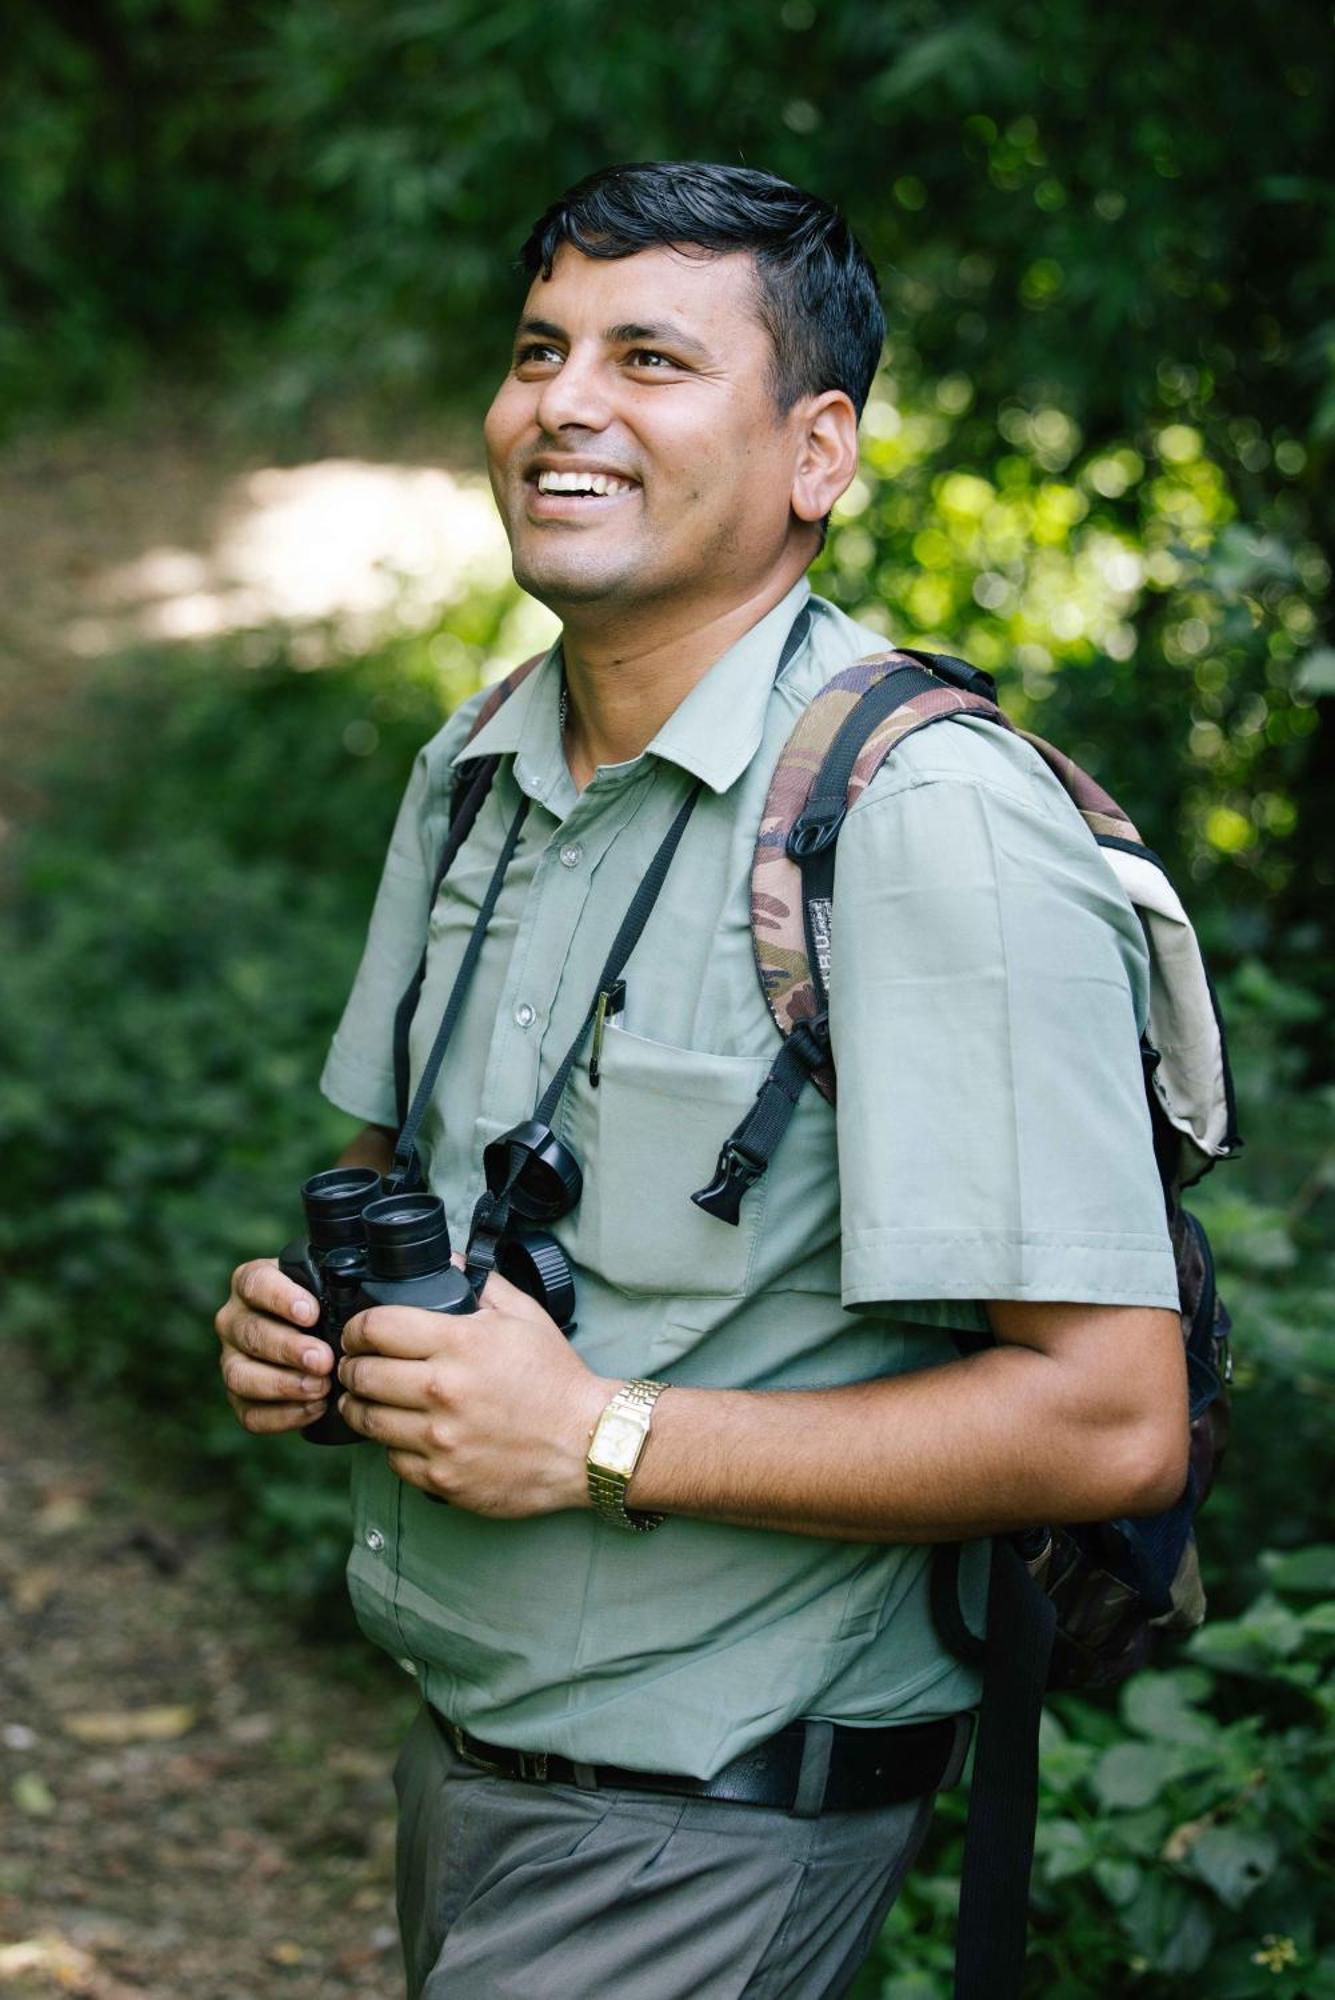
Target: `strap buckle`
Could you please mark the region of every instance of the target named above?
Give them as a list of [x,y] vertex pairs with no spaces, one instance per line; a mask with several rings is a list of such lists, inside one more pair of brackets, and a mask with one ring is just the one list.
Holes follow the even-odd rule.
[[757,1160],[738,1145],[734,1137],[730,1137],[724,1144],[718,1157],[714,1179],[707,1187],[692,1194],[691,1201],[708,1214],[735,1226],[739,1225],[741,1201],[746,1193],[765,1172],[765,1163]]
[[836,841],[847,811],[846,801],[842,798],[832,803],[809,802],[791,828],[786,843],[786,851],[791,859],[802,861],[824,851]]
[[548,1775],[549,1753],[517,1751],[515,1755],[516,1759],[516,1774],[522,1781],[546,1783]]

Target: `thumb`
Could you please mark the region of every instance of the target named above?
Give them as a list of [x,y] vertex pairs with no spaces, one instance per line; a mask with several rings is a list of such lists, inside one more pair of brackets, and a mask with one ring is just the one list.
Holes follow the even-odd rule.
[[488,1275],[479,1299],[480,1306],[506,1313],[510,1317],[537,1322],[548,1322],[550,1316],[539,1302],[494,1270]]

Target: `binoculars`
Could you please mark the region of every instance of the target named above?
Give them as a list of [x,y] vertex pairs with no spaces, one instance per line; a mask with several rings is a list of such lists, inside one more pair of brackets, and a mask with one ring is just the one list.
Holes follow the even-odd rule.
[[[334,1372],[328,1409],[302,1432],[315,1445],[344,1445],[365,1441],[343,1419],[335,1404],[343,1328],[353,1315],[374,1305],[399,1305],[452,1314],[474,1313],[478,1301],[468,1276],[451,1261],[451,1242],[441,1199],[426,1192],[386,1192],[384,1180],[372,1168],[329,1169],[304,1182],[301,1192],[307,1235],[285,1246],[278,1261],[283,1274],[312,1294],[321,1309],[314,1333],[334,1350]],[[538,1302],[565,1332],[573,1331],[574,1285],[565,1255],[551,1236],[533,1229],[505,1230],[495,1248],[493,1268]],[[553,1203],[539,1199],[532,1212],[551,1215]],[[541,1187],[544,1161],[534,1177]]]

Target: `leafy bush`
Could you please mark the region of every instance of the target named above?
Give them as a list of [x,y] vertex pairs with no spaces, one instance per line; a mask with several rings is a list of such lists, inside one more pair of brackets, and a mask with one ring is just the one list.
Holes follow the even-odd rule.
[[[1331,1893],[1335,1797],[1328,1736],[1335,1716],[1335,1546],[1264,1559],[1270,1587],[1237,1619],[1208,1625],[1187,1647],[1187,1664],[1142,1673],[1126,1685],[1115,1710],[1068,1696],[1055,1701],[1044,1718],[1040,1805],[1027,1988],[1039,2000],[1079,2000],[1118,1993],[1160,2000],[1192,1990],[1216,2000],[1330,2000],[1335,1994],[1335,1926]],[[930,1849],[903,1892],[856,1994],[862,2000],[948,2000],[963,1811],[959,1796],[943,1803]]]
[[0,1092],[0,1250],[10,1275],[3,1308],[5,1330],[34,1348],[57,1384],[123,1406],[131,1435],[197,1478],[227,1485],[260,1577],[300,1599],[342,1602],[333,1588],[345,1551],[345,1459],[289,1439],[258,1443],[240,1431],[221,1396],[211,1321],[234,1265],[297,1234],[299,1182],[341,1151],[350,1127],[316,1093],[318,1068],[350,982],[399,789],[414,754],[474,666],[458,646],[455,686],[443,691],[420,645],[339,672],[293,673],[281,657],[255,672],[220,656],[153,667],[120,689],[115,719],[94,730],[100,756],[48,775],[51,815],[28,839],[15,896],[4,917]]

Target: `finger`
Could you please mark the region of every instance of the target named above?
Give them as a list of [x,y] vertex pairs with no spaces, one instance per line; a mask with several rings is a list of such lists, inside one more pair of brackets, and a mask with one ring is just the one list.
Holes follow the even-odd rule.
[[327,1394],[329,1386],[328,1378],[272,1366],[235,1353],[224,1356],[222,1368],[223,1379],[228,1391],[244,1400],[272,1402],[308,1403]]
[[327,1399],[302,1404],[284,1403],[274,1404],[250,1403],[240,1398],[231,1398],[232,1406],[246,1430],[254,1435],[272,1435],[307,1427],[326,1410]]
[[248,1312],[238,1307],[230,1312],[226,1308],[218,1317],[217,1325],[223,1344],[255,1359],[299,1372],[328,1376],[333,1370],[333,1352],[327,1343],[299,1333],[282,1321],[261,1313]]
[[422,1413],[391,1408],[346,1393],[338,1398],[338,1408],[347,1423],[362,1435],[377,1443],[397,1449],[410,1450],[424,1456],[428,1449],[427,1427],[429,1419]]
[[546,1321],[550,1316],[536,1299],[493,1270],[488,1276],[482,1291],[479,1303],[481,1308],[502,1311],[512,1318]]
[[402,1409],[426,1411],[434,1405],[429,1386],[430,1365],[420,1361],[388,1360],[371,1354],[343,1359],[337,1372],[344,1388],[367,1401]]
[[319,1304],[310,1292],[283,1275],[276,1260],[257,1260],[240,1268],[235,1275],[234,1288],[239,1298],[252,1308],[298,1324],[313,1325],[318,1317]]
[[442,1498],[430,1476],[427,1460],[415,1452],[391,1450],[386,1454],[386,1462],[399,1479],[436,1499]]
[[371,1353],[402,1360],[420,1360],[429,1359],[451,1345],[456,1337],[453,1323],[458,1316],[405,1307],[378,1307],[350,1318],[343,1331],[342,1344],[345,1354]]

